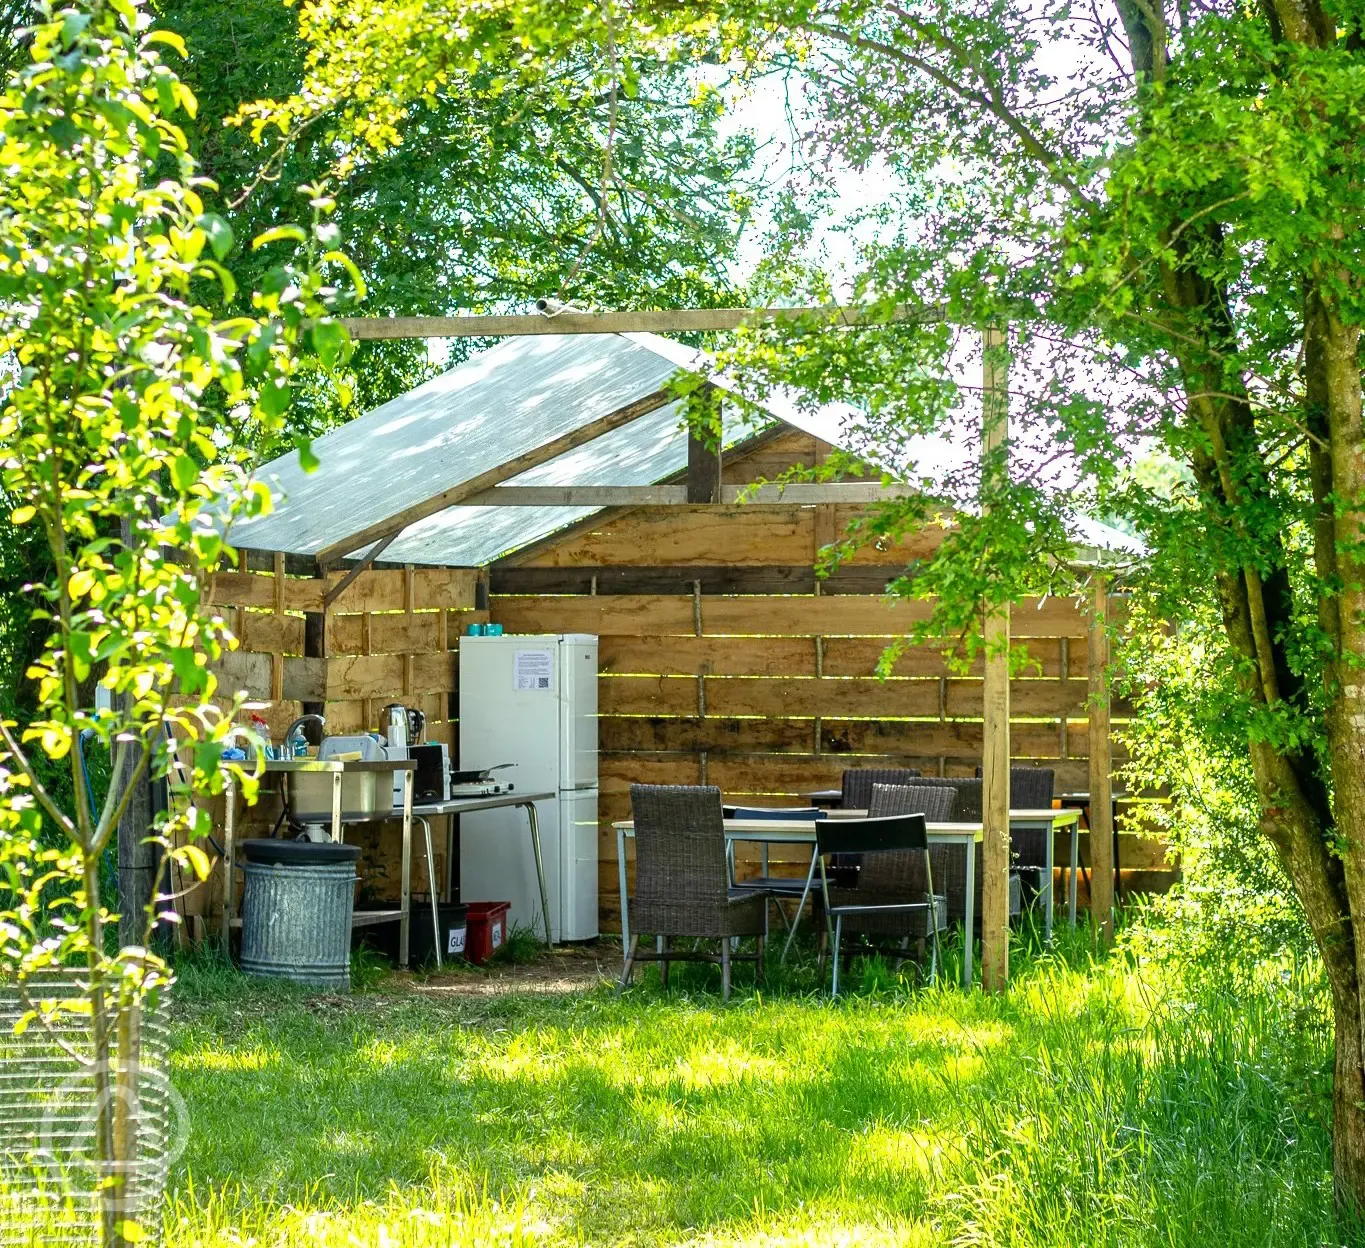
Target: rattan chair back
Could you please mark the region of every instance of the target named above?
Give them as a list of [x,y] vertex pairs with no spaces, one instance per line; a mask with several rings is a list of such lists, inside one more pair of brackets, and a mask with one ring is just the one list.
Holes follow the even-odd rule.
[[915,813],[923,814],[928,822],[946,822],[951,819],[957,795],[953,789],[915,783],[907,785],[874,784],[868,806],[868,815],[872,818]]
[[872,786],[876,784],[901,785],[906,784],[920,777],[920,770],[911,768],[857,768],[843,771],[841,787],[842,791],[841,806],[845,809],[867,809],[870,801]]

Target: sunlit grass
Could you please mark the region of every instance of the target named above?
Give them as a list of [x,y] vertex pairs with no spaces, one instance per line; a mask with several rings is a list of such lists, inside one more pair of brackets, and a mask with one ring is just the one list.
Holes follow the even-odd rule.
[[765,1245],[889,1244],[1090,1245],[1310,1245],[1348,1242],[1329,1211],[1325,1013],[1316,984],[1301,975],[1235,991],[1211,972],[1177,976],[1118,957],[1093,965],[1083,936],[1055,955],[1019,959],[1011,993],[1001,1000],[947,986],[918,990],[880,965],[855,972],[849,983],[867,994],[831,1004],[807,966],[722,1008],[710,968],[684,967],[667,993],[653,976],[619,1001],[606,988],[564,997],[426,998],[382,988],[339,1004],[281,992],[259,996],[223,979],[214,993],[188,983],[174,1056],[174,1076],[193,1113],[191,1143],[174,1176],[167,1228],[171,1243],[345,1244],[530,1243]]

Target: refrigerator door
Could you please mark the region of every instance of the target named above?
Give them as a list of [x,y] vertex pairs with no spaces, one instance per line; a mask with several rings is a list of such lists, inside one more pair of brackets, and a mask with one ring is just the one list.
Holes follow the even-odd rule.
[[592,635],[568,634],[559,639],[560,778],[559,787],[565,790],[595,789],[598,783],[598,638]]
[[556,938],[567,941],[591,940],[599,935],[598,891],[598,792],[595,788],[561,793],[559,801],[559,821],[561,854],[559,915],[560,925]]
[[[460,815],[460,900],[467,903],[473,901],[510,901],[509,924],[532,928],[539,940],[545,939],[540,897],[527,813],[523,808],[503,808]],[[562,883],[561,876],[560,800],[551,798],[536,803],[550,911],[550,928],[559,940]]]
[[470,769],[515,762],[515,770],[498,774],[521,791],[555,791],[563,787],[560,776],[560,705],[557,666],[559,639],[553,635],[462,637],[459,651],[460,769]]

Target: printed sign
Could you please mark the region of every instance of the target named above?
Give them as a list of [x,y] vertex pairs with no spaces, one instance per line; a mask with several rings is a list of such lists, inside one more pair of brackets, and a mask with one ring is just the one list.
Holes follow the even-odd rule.
[[548,691],[552,690],[553,664],[553,652],[549,650],[516,650],[514,654],[514,689],[518,691]]
[[502,923],[500,920],[492,924],[491,929],[491,945],[494,950],[501,946],[503,936]]
[[446,952],[450,954],[462,954],[465,949],[466,927],[448,929],[448,946]]

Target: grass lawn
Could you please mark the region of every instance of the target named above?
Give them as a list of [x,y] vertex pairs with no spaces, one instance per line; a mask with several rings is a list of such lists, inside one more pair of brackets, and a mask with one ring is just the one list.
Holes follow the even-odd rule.
[[686,967],[666,993],[653,974],[619,1001],[605,987],[558,995],[424,995],[407,982],[382,981],[347,1000],[249,988],[227,971],[185,973],[172,1072],[193,1116],[190,1143],[174,1174],[167,1236],[174,1244],[711,1244],[1310,1245],[1347,1242],[1330,1217],[1323,1005],[1313,985],[1294,976],[1238,990],[1206,973],[1185,984],[1119,957],[1093,967],[1078,942],[1069,953],[1019,961],[1011,994],[998,1000],[948,987],[917,991],[879,967],[851,978],[858,995],[834,1004],[814,993],[814,969],[803,966],[768,991],[721,1006],[708,968]]

